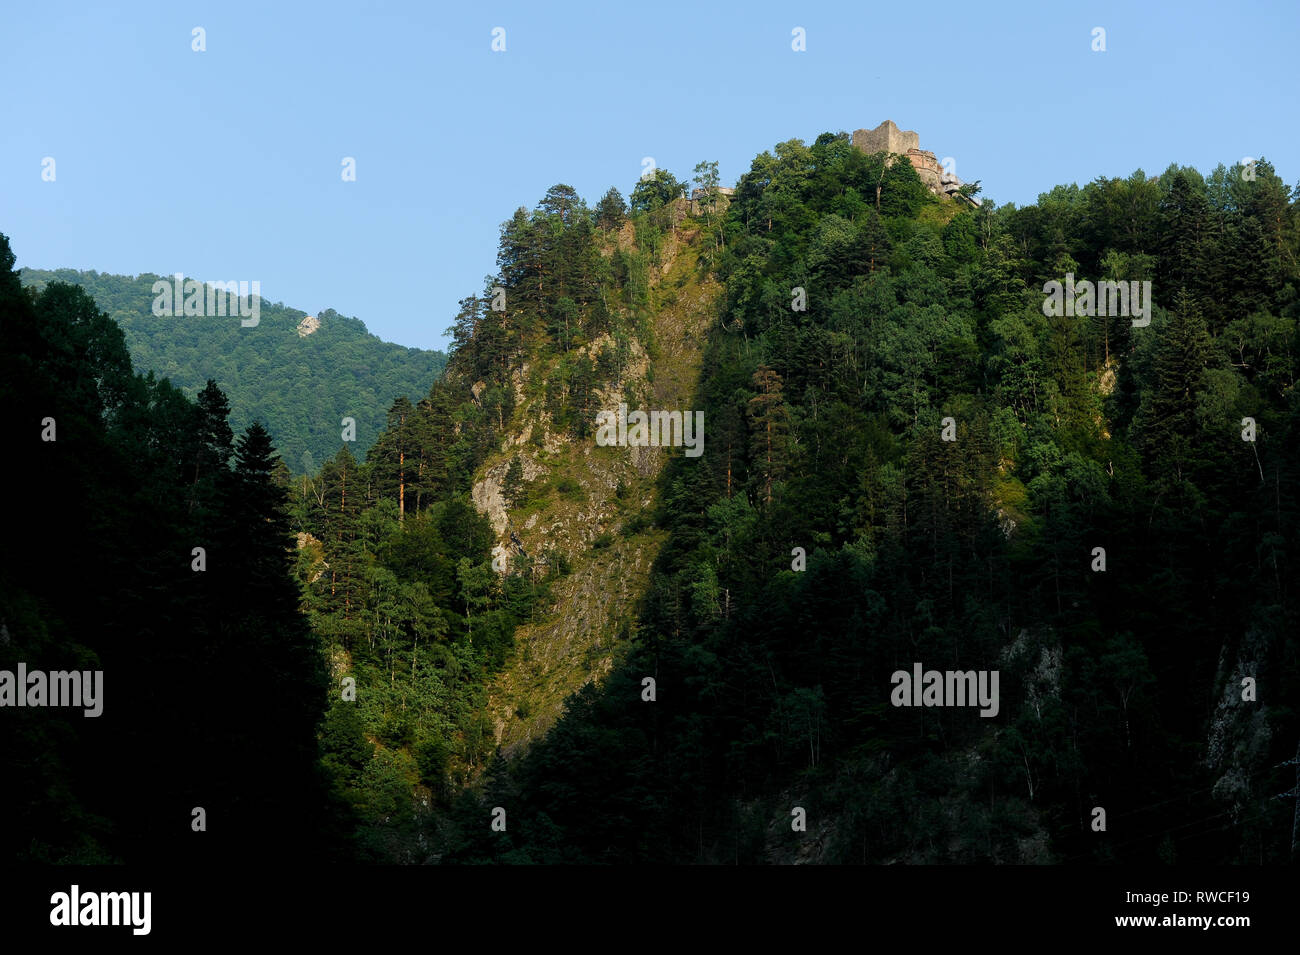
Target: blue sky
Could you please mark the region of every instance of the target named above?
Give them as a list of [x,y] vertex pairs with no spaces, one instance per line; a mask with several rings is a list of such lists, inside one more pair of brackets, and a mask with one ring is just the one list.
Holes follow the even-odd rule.
[[[873,126],[891,118],[999,203],[1026,204],[1057,183],[1162,170],[1172,161],[1208,170],[1247,157],[1268,157],[1288,184],[1300,182],[1300,127],[1294,100],[1300,3],[1270,3],[782,3],[250,3],[223,0],[211,3],[40,3],[9,6],[0,39],[0,86],[7,94],[0,149],[0,231],[9,235],[20,266],[189,274],[207,280],[259,280],[265,298],[315,313],[328,307],[360,318],[381,338],[419,347],[442,347],[459,298],[479,290],[493,270],[500,223],[522,204],[531,208],[554,182],[570,183],[593,205],[611,184],[628,194],[648,157],[683,179],[700,160],[718,160],[723,184],[733,184],[758,153],[783,140]],[[357,182],[341,181],[341,161],[356,159]],[[206,52],[191,50],[194,27],[206,30]],[[43,158],[55,158],[55,182],[41,181]],[[505,52],[492,52],[492,29],[505,28]],[[795,27],[806,32],[806,52],[790,48]],[[1098,25],[1106,30],[1106,52],[1091,49]]]

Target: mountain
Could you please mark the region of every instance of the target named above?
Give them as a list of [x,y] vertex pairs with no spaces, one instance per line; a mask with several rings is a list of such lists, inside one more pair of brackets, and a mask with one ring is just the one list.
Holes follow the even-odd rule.
[[175,279],[146,273],[135,277],[86,271],[21,269],[21,282],[39,291],[53,280],[84,288],[123,329],[134,368],[168,379],[191,398],[199,394],[208,379],[214,380],[230,399],[232,427],[240,431],[257,419],[267,427],[284,463],[295,473],[313,471],[343,444],[343,417],[355,418],[356,448],[367,449],[386,422],[385,413],[396,395],[422,395],[441,373],[447,358],[442,352],[410,348],[386,342],[369,333],[361,320],[340,315],[330,309],[314,315],[261,299],[256,324],[229,315],[174,317],[154,314],[154,282],[172,285]]
[[[974,200],[979,186],[948,182],[914,133],[885,124],[873,134],[778,142],[725,192],[703,162],[694,194],[663,168],[591,205],[564,183],[503,222],[494,276],[460,302],[445,374],[381,402],[382,427],[292,479],[272,467],[269,436],[254,426],[232,441],[222,392],[206,386],[195,400],[129,368],[118,327],[78,289],[57,283],[23,295],[0,247],[0,386],[32,431],[2,491],[15,501],[31,481],[59,505],[45,530],[17,534],[0,568],[0,618],[25,656],[6,641],[0,663],[50,667],[109,662],[135,695],[100,723],[22,721],[11,777],[23,781],[5,806],[35,838],[10,840],[18,858],[105,860],[127,856],[151,818],[234,814],[261,838],[296,799],[316,814],[294,830],[302,857],[400,863],[803,863],[1253,864],[1297,861],[1290,790],[1300,741],[1300,605],[1300,198],[1264,159],[1204,173],[1182,166],[1056,187],[1025,208]],[[165,736],[148,772],[105,789],[99,732],[126,753],[147,749],[156,718]],[[94,559],[83,601],[60,600],[67,540]],[[269,327],[287,341],[306,316],[268,309],[255,329],[224,318],[228,338]],[[236,707],[220,704],[227,672],[253,674]],[[279,774],[241,799],[245,750],[255,773]],[[163,856],[182,844],[170,828],[145,847]],[[189,737],[217,750],[213,767],[181,744]],[[194,540],[207,547],[208,572],[190,563]]]
[[[447,374],[420,411],[394,422],[360,474],[345,460],[300,489],[299,527],[321,546],[300,571],[318,631],[329,634],[336,679],[356,678],[359,703],[333,702],[341,774],[373,857],[450,862],[690,862],[1131,863],[1284,861],[1293,857],[1291,807],[1272,797],[1289,788],[1300,729],[1291,701],[1300,691],[1295,655],[1300,434],[1297,198],[1265,161],[1202,173],[1183,167],[1058,187],[1023,210],[936,192],[918,174],[927,156],[858,149],[845,133],[762,152],[731,194],[682,199],[679,182],[663,170],[637,184],[627,213],[613,191],[591,210],[563,185],[504,225],[496,277],[463,304]],[[445,517],[410,509],[410,473],[435,467],[424,500],[470,500],[483,518],[477,555],[448,570]],[[703,412],[703,453],[644,443],[630,415]],[[340,514],[344,475],[374,492],[354,517]]]

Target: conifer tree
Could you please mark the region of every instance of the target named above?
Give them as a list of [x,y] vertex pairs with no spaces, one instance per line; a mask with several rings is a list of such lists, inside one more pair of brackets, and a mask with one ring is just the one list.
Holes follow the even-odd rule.
[[772,368],[761,366],[753,375],[753,386],[758,393],[748,401],[751,435],[751,454],[755,463],[755,470],[762,483],[763,499],[766,504],[771,505],[773,483],[784,476],[790,433],[790,418],[782,393],[782,379]]

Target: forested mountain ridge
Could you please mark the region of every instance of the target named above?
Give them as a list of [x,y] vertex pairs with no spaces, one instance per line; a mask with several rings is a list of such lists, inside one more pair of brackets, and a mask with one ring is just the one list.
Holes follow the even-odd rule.
[[[1295,195],[1265,162],[1201,173],[1182,167],[1055,189],[1032,206],[962,210],[922,193],[906,165],[863,155],[829,133],[810,147],[794,140],[756,158],[717,230],[703,230],[709,262],[726,288],[698,385],[710,423],[703,460],[671,459],[655,523],[666,532],[627,655],[598,683],[587,684],[545,738],[491,774],[483,793],[457,805],[448,861],[1281,861],[1293,856],[1290,806],[1272,796],[1293,786],[1298,731],[1294,546],[1300,414],[1295,392],[1299,224]],[[890,674],[918,665],[1000,672],[1001,706],[991,720],[969,710],[898,707]],[[1049,287],[1075,279],[1154,284],[1150,322],[1089,307],[1052,314]],[[490,808],[511,807],[507,833],[486,825]],[[794,808],[806,813],[807,834],[790,825]]]
[[[0,560],[0,696],[3,742],[0,753],[1,852],[6,862],[236,864],[267,853],[296,861],[341,858],[350,824],[321,767],[316,734],[328,686],[319,642],[298,610],[299,592],[292,578],[283,470],[265,429],[255,424],[236,437],[229,426],[227,399],[212,381],[192,400],[166,381],[133,371],[121,328],[80,288],[54,281],[39,291],[21,286],[7,237],[0,235],[0,397],[16,416],[15,457],[23,466],[2,469],[0,488],[11,502],[49,500],[12,519]],[[47,690],[95,674],[97,713],[62,705]],[[25,672],[37,681],[15,687],[14,674]]]
[[148,274],[124,276],[68,269],[51,270],[20,269],[21,282],[39,290],[53,280],[84,288],[124,331],[134,368],[168,379],[190,398],[199,394],[208,378],[214,380],[230,399],[232,427],[240,431],[258,419],[267,427],[284,463],[295,473],[312,472],[338,449],[346,416],[356,419],[356,446],[363,455],[384,425],[384,411],[396,395],[416,396],[441,374],[447,357],[442,353],[386,343],[366,330],[365,323],[327,309],[315,315],[261,299],[256,324],[245,326],[237,316],[181,316],[181,301],[176,302],[177,317],[154,314],[154,282],[174,283],[173,277]]
[[[336,676],[356,675],[363,724],[332,741],[374,857],[455,861],[1065,861],[1282,859],[1290,853],[1282,791],[1296,743],[1293,578],[1285,544],[1298,530],[1286,492],[1296,479],[1296,203],[1270,167],[1169,171],[1055,189],[1031,207],[965,209],[926,190],[909,164],[855,150],[844,135],[823,135],[811,147],[793,140],[757,157],[730,200],[684,207],[677,181],[663,170],[634,189],[630,211],[612,190],[591,210],[565,185],[503,224],[497,274],[462,303],[447,375],[416,408],[399,404],[363,470],[344,456],[300,488],[300,528],[321,543],[306,600],[320,632],[352,632],[335,642]],[[657,478],[638,448],[599,447],[598,414],[623,401],[631,408],[694,402],[707,420],[702,457],[670,452]],[[1001,700],[991,713],[897,706],[890,675],[916,666],[999,673]],[[1149,321],[1081,306],[1077,315],[1051,309],[1049,288],[1075,278],[1154,285]],[[419,501],[471,500],[484,517],[472,555],[448,563]],[[460,654],[461,667],[434,660],[443,702],[417,703],[419,655]],[[655,340],[672,324],[680,341],[704,333],[701,358],[668,362]],[[349,480],[360,494],[359,531],[335,517]],[[1268,698],[1240,699],[1244,677],[1269,682]],[[578,685],[561,719],[550,726],[558,696]],[[675,369],[675,385],[656,394],[660,366]],[[388,795],[376,802],[374,771],[383,765]],[[497,807],[511,819],[504,831],[488,823]],[[437,609],[421,617],[426,579]],[[357,708],[335,701],[337,727]],[[691,320],[671,320],[677,298]]]
[[[637,185],[628,211],[613,189],[591,210],[565,185],[503,224],[497,274],[462,303],[448,375],[418,407],[393,406],[389,427],[363,471],[344,458],[303,487],[302,529],[323,543],[315,572],[347,550],[356,637],[338,645],[336,674],[355,673],[373,700],[351,755],[352,800],[374,820],[366,838],[378,856],[451,861],[1072,861],[1285,858],[1284,760],[1295,749],[1292,567],[1281,544],[1297,532],[1285,489],[1295,485],[1296,199],[1265,163],[1202,174],[1183,168],[1055,189],[1033,206],[968,209],[927,192],[909,164],[855,150],[842,133],[761,154],[727,201],[682,206],[678,182],[663,170]],[[423,501],[458,495],[485,516],[476,553],[439,586],[443,639],[479,660],[472,672],[444,665],[443,731],[421,715],[400,675],[439,626],[385,603],[384,588],[419,606],[417,566],[384,555],[423,526]],[[599,447],[596,417],[622,398],[632,408],[694,401],[707,417],[702,458],[673,452],[646,494],[640,449]],[[997,714],[891,706],[891,674],[918,664],[1000,672]],[[1095,310],[1052,314],[1049,287],[1074,278],[1155,284],[1149,323]],[[691,316],[677,336],[706,335],[701,356],[676,363],[674,387],[653,393],[665,357],[654,346],[678,295]],[[330,521],[329,499],[341,505],[348,472],[376,526],[370,544]],[[367,774],[380,759],[389,771],[388,810],[401,810],[402,778],[417,794],[412,811],[376,814]],[[1237,700],[1245,666],[1270,675],[1268,700]],[[1097,838],[1095,809],[1120,817],[1123,837]],[[337,626],[317,576],[318,628]],[[386,673],[373,662],[379,632],[389,639]],[[546,734],[559,695],[582,685]],[[789,826],[792,807],[807,813],[807,837]],[[508,809],[507,830],[488,825],[493,807]]]
[[[326,640],[337,680],[355,679],[360,707],[339,698],[332,706],[325,742],[349,797],[365,819],[359,846],[367,857],[416,861],[436,849],[444,804],[491,763],[492,752],[536,737],[554,720],[566,695],[609,670],[635,632],[635,612],[662,534],[653,529],[647,513],[668,448],[605,448],[594,446],[594,416],[612,404],[653,407],[662,401],[689,402],[719,286],[699,264],[699,224],[688,221],[677,183],[661,175],[633,192],[634,217],[614,189],[592,210],[567,185],[553,187],[534,211],[521,209],[503,226],[498,275],[485,278],[484,292],[465,298],[452,330],[456,345],[445,375],[416,406],[399,400],[389,411],[390,425],[361,467],[346,449],[315,476],[295,483],[306,607]],[[388,796],[376,802],[375,764],[386,766]]]
[[[254,737],[274,786],[237,810],[271,827],[293,797],[324,808],[304,825],[319,855],[394,862],[851,862],[1294,862],[1291,761],[1299,748],[1300,400],[1300,198],[1265,161],[1202,173],[1183,167],[1056,188],[1028,207],[967,207],[927,191],[911,165],[829,133],[762,152],[725,199],[709,162],[695,169],[704,197],[686,204],[681,183],[663,169],[591,206],[564,184],[502,224],[496,272],[460,303],[447,370],[418,401],[397,397],[362,463],[346,443],[314,473],[286,476],[261,428],[230,441],[224,395],[210,384],[193,403],[167,383],[131,373],[118,330],[80,291],[54,282],[38,293],[0,275],[5,389],[25,420],[59,417],[58,443],[39,441],[38,478],[58,501],[59,542],[84,525],[104,567],[84,606],[61,611],[53,583],[33,570],[65,559],[54,539],[13,547],[0,576],[0,617],[50,659],[112,658],[135,669],[137,701],[116,742],[138,751],[154,702],[203,750],[175,769],[157,765],[128,793],[87,790],[98,776],[65,768],[98,742],[84,725],[24,727],[19,768],[37,766],[55,800],[7,806],[40,836],[19,857],[116,857],[151,816],[188,812],[205,791],[228,810],[240,787],[201,762],[211,747],[228,770]],[[704,415],[700,451],[609,441],[607,414],[619,408]],[[897,693],[896,678],[918,669],[1000,676],[982,707]],[[234,664],[254,675],[260,708],[222,707],[220,681]],[[1126,283],[1143,315],[1115,314],[1075,281]],[[223,576],[189,571],[190,546],[210,538]],[[211,707],[191,713],[180,690],[193,680]],[[162,671],[189,675],[170,691],[147,682]],[[3,475],[16,498],[24,471]]]

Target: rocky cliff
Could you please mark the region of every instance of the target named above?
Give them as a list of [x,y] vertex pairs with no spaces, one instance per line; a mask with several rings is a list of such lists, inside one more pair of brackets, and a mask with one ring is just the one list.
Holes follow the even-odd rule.
[[[491,521],[499,539],[495,554],[500,566],[521,553],[536,555],[554,547],[571,569],[556,585],[554,605],[536,620],[516,630],[516,655],[490,687],[490,705],[497,742],[507,757],[544,733],[560,715],[564,699],[589,681],[601,679],[615,663],[635,629],[641,598],[663,537],[647,521],[656,504],[657,479],[669,456],[682,451],[659,447],[599,447],[593,437],[581,440],[556,433],[544,405],[544,385],[558,360],[532,357],[515,376],[516,408],[504,448],[488,458],[471,493],[475,506]],[[628,364],[617,386],[599,391],[600,408],[691,409],[708,329],[716,319],[719,285],[700,265],[699,233],[687,217],[687,200],[679,199],[672,208],[673,224],[650,277],[650,310],[645,333],[631,342]],[[512,509],[504,492],[507,469],[518,455],[529,494]],[[628,247],[635,241],[630,223],[608,243]],[[609,341],[606,335],[585,346],[594,357]]]

